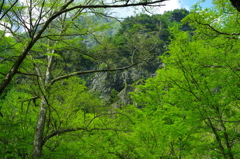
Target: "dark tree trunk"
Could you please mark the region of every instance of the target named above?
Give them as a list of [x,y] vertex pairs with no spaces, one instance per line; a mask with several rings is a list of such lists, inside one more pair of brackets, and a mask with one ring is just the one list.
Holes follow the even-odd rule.
[[238,11],[239,13],[240,11],[240,0],[230,0],[232,4]]

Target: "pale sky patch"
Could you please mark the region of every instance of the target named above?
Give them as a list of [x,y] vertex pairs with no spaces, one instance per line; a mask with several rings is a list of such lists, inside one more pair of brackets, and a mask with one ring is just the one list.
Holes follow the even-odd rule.
[[168,0],[162,3],[161,4],[165,5],[154,9],[154,14],[162,14],[167,11],[173,11],[175,9],[179,9],[181,8],[181,4],[179,0]]
[[[162,14],[167,11],[173,11],[175,9],[179,9],[184,8],[188,10],[189,10],[189,6],[185,5],[183,7],[183,5],[180,0],[168,0],[166,1],[158,4],[162,5],[159,7],[155,7],[150,10],[149,11],[153,14]],[[134,15],[139,13],[142,12],[142,9],[139,8],[143,8],[142,7],[138,7],[138,10],[131,8],[114,9],[114,10],[112,11],[117,13],[113,15],[117,15],[118,17],[122,17],[124,18],[130,16],[134,16]],[[146,12],[145,12],[145,13],[149,14]]]

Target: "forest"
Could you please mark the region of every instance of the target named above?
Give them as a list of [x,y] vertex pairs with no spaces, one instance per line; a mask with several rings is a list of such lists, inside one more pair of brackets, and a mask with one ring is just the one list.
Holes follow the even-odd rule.
[[[159,14],[153,14],[157,7],[161,7],[166,0],[18,0],[2,0],[0,4],[0,159],[25,159],[29,158],[38,159],[236,159],[240,158],[240,3],[235,0],[212,0],[212,8],[201,8],[201,0],[189,10],[183,9],[177,9]],[[134,8],[143,10],[137,14],[122,19],[113,14],[113,8]]]

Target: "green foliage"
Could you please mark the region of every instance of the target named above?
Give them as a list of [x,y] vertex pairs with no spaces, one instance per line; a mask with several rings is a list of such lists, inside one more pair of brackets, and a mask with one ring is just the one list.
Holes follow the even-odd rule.
[[114,89],[112,89],[111,92],[110,97],[110,101],[108,102],[113,103],[117,101],[119,97],[117,95],[119,92]]
[[[39,108],[43,99],[47,100],[47,111],[43,143],[43,158],[137,158],[141,159],[170,158],[195,158],[199,159],[224,158],[237,158],[240,154],[239,136],[240,132],[239,126],[240,114],[239,91],[240,82],[239,66],[240,52],[238,15],[229,4],[222,1],[214,1],[217,5],[212,9],[202,10],[196,6],[190,14],[184,9],[177,10],[160,15],[151,15],[142,14],[135,17],[130,17],[123,21],[123,25],[116,35],[105,39],[101,39],[101,44],[94,46],[82,41],[87,35],[88,31],[97,36],[103,34],[103,29],[109,29],[108,23],[104,25],[98,25],[99,19],[87,16],[75,21],[70,21],[63,25],[59,20],[54,21],[54,25],[61,25],[67,28],[61,34],[82,34],[71,38],[57,36],[48,41],[40,40],[38,44],[34,46],[27,59],[18,71],[28,73],[32,76],[17,76],[16,80],[18,84],[3,96],[0,101],[1,112],[4,116],[0,118],[0,158],[26,158],[31,156],[33,139]],[[44,82],[44,76],[49,68],[51,72],[50,80],[74,71],[85,70],[98,66],[93,60],[100,62],[99,69],[119,67],[128,65],[141,60],[147,62],[138,66],[140,72],[142,66],[147,68],[150,63],[157,59],[159,55],[161,60],[166,66],[158,70],[155,77],[147,79],[144,84],[137,86],[132,94],[133,104],[120,109],[111,107],[89,91],[84,80],[76,77],[57,81],[52,85]],[[0,46],[5,49],[3,57],[9,59],[18,55],[17,51],[7,51],[9,46],[17,50],[23,49],[22,44],[14,45],[15,39],[4,36],[0,41]],[[1,57],[0,69],[3,74],[9,69],[10,60],[6,60]],[[110,95],[111,104],[118,99],[118,92],[113,89]],[[48,31],[43,35],[58,34],[59,30],[50,26]],[[47,64],[49,58],[54,59],[51,67]],[[37,65],[40,71],[40,75],[32,68]],[[69,27],[71,23],[78,24],[79,28]],[[182,25],[174,25],[183,19]],[[161,55],[168,48],[166,53]],[[189,25],[193,28],[189,30]]]
[[[153,72],[157,69],[158,65],[157,64],[159,60],[158,56],[166,51],[166,46],[169,42],[170,32],[168,31],[168,27],[173,26],[177,22],[178,22],[188,14],[188,10],[182,9],[180,10],[176,10],[172,12],[168,12],[162,15],[153,15],[141,14],[134,17],[129,17],[124,20],[120,28],[116,34],[108,39],[104,40],[101,44],[92,51],[99,61],[106,63],[109,67],[114,66],[118,66],[127,65],[131,64],[135,62],[143,61],[147,62],[139,65],[139,70],[143,68],[149,72]],[[156,65],[151,65],[152,63],[156,63]],[[185,26],[184,29],[188,29]]]
[[31,98],[31,95],[23,92],[19,92],[15,89],[11,89],[7,94],[4,99],[0,101],[1,108],[1,112],[3,115],[3,117],[0,117],[0,130],[1,128],[0,137],[0,158],[9,158],[18,156],[24,158],[31,155],[32,144],[33,138],[34,126],[36,122],[36,117],[38,109],[32,104],[31,100],[27,100]]
[[[156,138],[160,140],[157,145],[158,149],[164,150],[161,156],[177,158],[235,158],[239,156],[239,140],[238,142],[239,127],[238,123],[239,119],[239,76],[239,40],[236,34],[240,32],[239,28],[235,27],[237,14],[222,14],[221,10],[217,12],[213,10],[206,10],[204,11],[196,11],[186,17],[184,21],[187,22],[196,29],[193,33],[180,31],[177,26],[171,29],[174,38],[168,48],[169,50],[165,55],[161,56],[162,61],[167,65],[162,69],[158,70],[156,77],[148,79],[145,85],[138,86],[136,92],[132,94],[136,106],[142,109],[137,117],[141,124],[137,124],[136,132],[145,129],[139,133],[142,134],[147,133],[140,141],[148,141],[148,144],[155,140],[149,139],[150,129],[145,130],[146,125],[140,126],[145,121],[149,123],[153,122],[154,128],[159,129],[156,134],[162,134]],[[218,23],[214,21],[221,17]],[[154,151],[157,155],[159,152]]]
[[[13,49],[17,49],[17,46],[13,43],[15,43],[15,40],[13,38],[4,36],[5,35],[1,35],[0,41],[1,54],[0,57],[0,70],[1,70],[0,72],[1,74],[0,75],[0,79],[2,75],[3,74],[5,74],[8,70],[9,68],[10,70],[10,68],[13,58],[14,60],[17,54],[15,50]],[[1,34],[2,34],[2,32],[0,33]]]
[[[68,158],[72,156],[81,156],[76,154],[79,148],[78,145],[82,144],[82,140],[76,143],[77,136],[89,136],[88,130],[106,128],[107,121],[111,119],[110,113],[104,115],[106,108],[102,106],[102,102],[94,95],[88,92],[88,90],[83,81],[77,77],[65,80],[51,88],[50,92],[48,113],[45,134],[46,138],[54,132],[64,130],[73,129],[77,132],[66,131],[66,135],[60,133],[49,138],[45,144],[43,154],[49,157],[57,157],[61,158],[64,156]],[[30,86],[22,86],[8,92],[4,99],[0,101],[2,117],[0,119],[0,126],[1,130],[0,136],[1,158],[16,157],[25,158],[31,156],[32,144],[37,116],[39,107],[35,107],[38,105],[38,101],[32,99],[32,95],[28,93],[24,93],[24,91],[32,92],[26,88]]]
[[101,101],[92,94],[87,92],[89,91],[88,90],[84,83],[78,77],[74,77],[72,78],[67,80],[63,80],[60,84],[52,87],[50,93],[50,99],[49,97],[50,102],[49,104],[53,106],[55,110],[54,116],[58,117],[60,121],[62,120],[66,120],[66,122],[70,122],[71,120],[74,124],[74,119],[76,119],[76,116],[71,114],[73,113],[77,113],[78,111],[88,113],[96,113],[100,112],[102,103],[101,102]]

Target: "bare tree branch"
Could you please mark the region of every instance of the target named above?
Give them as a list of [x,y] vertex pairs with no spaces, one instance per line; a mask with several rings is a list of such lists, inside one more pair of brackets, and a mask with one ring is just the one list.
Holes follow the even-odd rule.
[[[16,0],[3,14],[0,18],[0,20],[14,7],[18,1],[19,0]],[[5,0],[3,0],[0,10],[0,14],[1,13],[3,9],[4,3]]]
[[70,128],[60,129],[53,132],[49,135],[45,137],[43,143],[44,143],[51,138],[55,136],[61,135],[65,133],[77,131],[83,130],[89,132],[96,130],[105,130],[103,131],[107,130],[118,131],[123,131],[123,130],[111,128],[96,128],[88,129],[85,127],[82,127],[78,128]]
[[203,65],[203,67],[209,68],[230,68],[235,71],[240,71],[240,68],[236,67],[232,68],[229,66],[227,67],[227,66],[213,65]]
[[94,70],[83,71],[79,71],[71,73],[70,74],[58,77],[52,80],[51,79],[50,85],[52,85],[56,82],[60,80],[69,78],[76,75],[85,74],[91,73],[102,72],[111,72],[123,70],[130,68],[138,64],[139,63],[134,63],[134,64],[124,67],[120,68],[110,69]]
[[21,101],[21,102],[25,102],[35,100],[41,97],[37,96],[35,97],[33,97],[29,99]]
[[30,73],[26,73],[18,71],[17,72],[18,74],[27,75],[41,77],[39,75]]
[[70,128],[60,129],[54,131],[50,134],[45,137],[43,141],[43,144],[49,139],[55,136],[63,134],[69,132],[71,132],[83,130],[89,132],[96,130],[107,130],[120,131],[124,131],[119,129],[113,128],[94,128],[88,129],[88,128],[93,121],[97,118],[102,117],[100,116],[111,115],[117,114],[125,116],[127,115],[120,113],[116,112],[118,113],[106,113],[100,114],[96,116],[93,117],[88,123],[85,127],[74,128]]
[[[209,24],[202,23],[198,21],[197,23],[201,25],[207,26],[209,28],[215,32],[222,35],[235,36],[239,36],[240,34],[240,33],[230,33],[222,32],[216,29]],[[238,39],[240,38],[235,38]],[[231,38],[233,38],[232,36]]]

